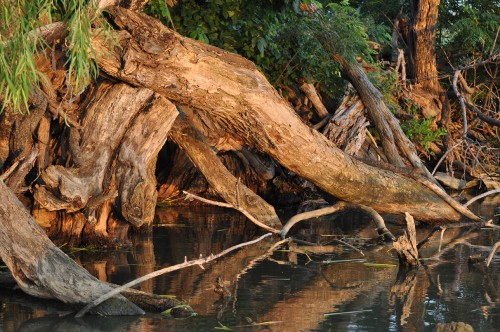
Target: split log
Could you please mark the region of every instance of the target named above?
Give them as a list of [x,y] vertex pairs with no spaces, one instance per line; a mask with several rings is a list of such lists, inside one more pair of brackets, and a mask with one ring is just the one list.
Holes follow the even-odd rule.
[[92,41],[94,49],[99,51],[96,60],[102,71],[114,77],[134,85],[147,87],[181,105],[188,105],[197,110],[201,117],[211,118],[229,133],[251,146],[268,155],[300,176],[309,180],[325,191],[345,201],[369,206],[383,213],[398,213],[402,210],[407,210],[419,220],[434,221],[456,221],[462,218],[461,214],[430,189],[418,182],[403,175],[364,164],[339,150],[322,135],[306,127],[288,105],[252,63],[242,57],[184,37],[172,31],[153,18],[117,7],[110,9],[115,25],[123,30],[115,33],[116,40],[122,47],[121,51],[114,50],[97,34]]
[[365,107],[358,96],[348,93],[343,99],[337,110],[323,131],[323,134],[333,142],[342,150],[352,156],[357,156],[366,138],[366,128],[370,125],[364,114]]

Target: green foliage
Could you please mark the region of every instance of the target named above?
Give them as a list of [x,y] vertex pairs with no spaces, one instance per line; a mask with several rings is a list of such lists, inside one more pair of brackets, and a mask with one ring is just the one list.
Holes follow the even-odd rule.
[[369,48],[367,31],[362,21],[359,11],[347,5],[345,1],[340,3],[330,3],[325,6],[325,11],[319,12],[317,16],[310,21],[311,28],[314,30],[315,34],[319,33],[329,39],[329,43],[335,47],[335,53],[342,55],[345,59],[354,59],[354,57],[364,55],[367,59],[371,59],[371,56],[374,52]]
[[172,20],[169,8],[165,0],[151,0],[148,4],[145,9],[145,12],[149,15],[158,19],[163,20],[163,23],[168,24],[172,24]]
[[[493,50],[493,46],[500,23],[500,8],[498,1],[476,0],[461,1],[457,0],[445,0],[440,7],[439,18],[439,42],[446,48],[448,52],[471,53],[481,52],[484,54],[490,54]],[[498,40],[494,48],[498,50]]]
[[384,101],[386,105],[392,112],[396,114],[399,108],[398,101],[398,96],[400,92],[400,88],[397,84],[397,73],[394,71],[379,71],[375,70],[375,71],[366,74],[370,80],[381,93],[383,96]]
[[9,104],[14,110],[28,109],[28,100],[29,94],[33,86],[38,80],[39,74],[35,64],[35,55],[38,43],[37,36],[28,34],[36,26],[38,11],[47,5],[47,1],[0,1],[0,94],[4,93],[1,113]]
[[440,138],[446,134],[446,130],[443,128],[433,129],[433,118],[425,119],[421,119],[416,115],[421,112],[418,111],[418,106],[411,104],[406,105],[408,109],[408,113],[414,115],[411,119],[406,121],[401,124],[401,127],[403,131],[412,141],[417,143],[421,146],[428,152],[430,152],[430,147],[431,143],[437,142]]
[[72,0],[68,1],[46,0],[9,0],[0,2],[0,92],[3,96],[1,111],[8,107],[20,112],[28,111],[28,98],[33,89],[42,77],[35,64],[36,54],[49,48],[39,36],[36,29],[55,19],[68,23],[67,52],[68,80],[73,86],[76,91],[70,91],[74,94],[80,94],[98,72],[97,66],[92,60],[91,35],[93,28],[106,28],[105,24],[97,18],[96,10],[90,6],[93,2],[86,0]]

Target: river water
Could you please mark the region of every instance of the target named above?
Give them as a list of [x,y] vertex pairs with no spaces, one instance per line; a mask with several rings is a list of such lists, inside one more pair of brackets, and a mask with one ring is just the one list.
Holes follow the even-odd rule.
[[[488,255],[488,247],[500,240],[500,231],[488,229],[466,233],[451,229],[445,231],[441,240],[438,231],[420,253],[426,258],[424,266],[415,271],[399,271],[397,258],[390,245],[377,242],[374,226],[360,215],[341,214],[295,225],[291,235],[324,246],[283,245],[270,254],[267,249],[277,240],[267,239],[257,244],[244,248],[204,266],[191,267],[144,282],[138,288],[144,291],[174,297],[187,303],[197,312],[196,316],[180,319],[158,314],[148,314],[137,317],[87,317],[77,320],[57,302],[36,300],[19,292],[1,291],[0,327],[2,331],[211,331],[220,330],[311,331],[434,331],[439,323],[460,322],[468,324],[476,331],[500,331],[500,261],[498,253],[490,266],[468,264],[468,257],[472,255]],[[153,234],[136,236],[131,248],[111,252],[88,249],[70,252],[76,261],[102,280],[122,284],[160,268],[216,253],[239,243],[253,239],[262,232],[236,213],[227,210],[205,209],[159,209]],[[214,291],[215,279],[221,277],[232,296],[222,299]],[[480,206],[481,214],[491,214],[499,203],[492,202]],[[401,232],[402,226],[396,220],[387,224],[394,234]],[[419,228],[417,237],[422,238],[429,234],[430,228]],[[346,242],[352,246],[339,245],[338,240]]]

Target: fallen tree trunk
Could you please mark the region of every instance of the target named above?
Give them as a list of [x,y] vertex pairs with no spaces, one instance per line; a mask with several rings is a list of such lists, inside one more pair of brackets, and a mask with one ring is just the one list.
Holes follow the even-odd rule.
[[342,152],[322,135],[304,125],[287,104],[251,62],[239,56],[181,36],[165,27],[158,20],[117,7],[111,9],[114,23],[123,30],[116,32],[115,36],[122,49],[118,51],[110,49],[109,44],[99,36],[93,37],[93,47],[101,52],[95,57],[99,66],[107,74],[134,85],[146,87],[181,105],[192,106],[203,117],[207,117],[247,144],[271,156],[280,163],[302,177],[309,180],[323,190],[345,201],[369,206],[382,213],[400,213],[408,210],[416,219],[429,221],[460,220],[463,216],[431,190],[417,181],[400,174],[367,165]]
[[[51,242],[21,203],[4,183],[0,180],[0,256],[11,272],[20,288],[26,293],[39,298],[56,299],[79,308],[113,289],[111,285],[100,281],[78,265]],[[143,314],[144,311],[118,294],[110,302],[105,302],[100,306],[95,308],[94,313],[104,315],[132,315]]]

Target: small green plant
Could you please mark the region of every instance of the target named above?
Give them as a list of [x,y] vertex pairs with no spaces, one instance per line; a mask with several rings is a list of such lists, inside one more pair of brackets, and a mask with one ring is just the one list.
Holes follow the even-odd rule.
[[443,128],[438,128],[437,130],[433,130],[432,126],[433,120],[432,118],[426,119],[420,119],[416,116],[408,121],[402,123],[401,127],[407,136],[413,141],[417,143],[424,148],[426,152],[432,153],[430,150],[431,143],[435,142],[442,136],[446,134],[446,130]]

